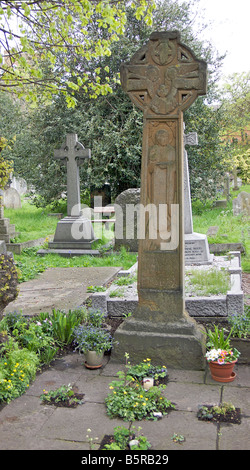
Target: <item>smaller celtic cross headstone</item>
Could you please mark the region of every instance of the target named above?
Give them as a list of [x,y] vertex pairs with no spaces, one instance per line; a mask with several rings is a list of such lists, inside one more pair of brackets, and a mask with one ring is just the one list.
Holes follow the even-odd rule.
[[[48,248],[54,252],[67,256],[72,256],[86,254],[88,250],[92,250],[92,245],[96,239],[94,233],[91,218],[81,211],[80,196],[80,190],[79,167],[86,158],[90,158],[91,154],[90,149],[85,149],[83,145],[79,142],[76,134],[67,134],[66,141],[60,148],[54,151],[54,155],[55,159],[65,161],[67,165],[67,216],[60,220],[57,225],[54,240],[48,243]],[[42,255],[44,250],[40,250]]]
[[91,157],[91,152],[89,149],[85,149],[83,145],[78,141],[76,134],[67,134],[66,138],[66,142],[62,145],[60,149],[56,149],[54,152],[54,158],[56,159],[65,160],[67,164],[67,216],[80,216],[81,212],[80,197],[80,189],[79,170],[79,166],[83,163],[85,159]]

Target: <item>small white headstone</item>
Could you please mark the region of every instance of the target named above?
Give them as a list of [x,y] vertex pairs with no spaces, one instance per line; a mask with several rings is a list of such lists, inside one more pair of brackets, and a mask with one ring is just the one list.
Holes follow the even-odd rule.
[[18,209],[22,207],[21,204],[21,199],[20,195],[16,189],[12,188],[8,188],[8,189],[4,191],[4,207],[7,209]]

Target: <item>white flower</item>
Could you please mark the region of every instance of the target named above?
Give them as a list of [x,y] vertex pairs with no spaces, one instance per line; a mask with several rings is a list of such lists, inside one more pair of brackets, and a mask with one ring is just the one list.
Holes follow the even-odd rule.
[[216,361],[219,357],[221,353],[221,349],[213,349],[211,350],[206,353],[206,357],[208,361]]

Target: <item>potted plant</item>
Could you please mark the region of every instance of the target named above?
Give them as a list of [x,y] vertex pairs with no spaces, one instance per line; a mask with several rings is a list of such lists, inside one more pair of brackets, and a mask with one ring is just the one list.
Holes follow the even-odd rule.
[[112,336],[105,330],[101,328],[90,326],[79,325],[79,326],[75,328],[74,332],[76,347],[80,353],[84,353],[86,358],[85,365],[88,368],[93,369],[98,368],[102,366],[103,357],[105,352],[111,349],[114,343]]
[[230,342],[231,331],[225,339],[224,332],[224,328],[220,331],[218,327],[214,326],[214,331],[208,330],[208,334],[207,349],[206,358],[209,364],[211,375],[214,380],[220,382],[230,382],[234,380],[237,374],[233,371],[235,363],[237,362],[240,352],[236,348],[232,348]]

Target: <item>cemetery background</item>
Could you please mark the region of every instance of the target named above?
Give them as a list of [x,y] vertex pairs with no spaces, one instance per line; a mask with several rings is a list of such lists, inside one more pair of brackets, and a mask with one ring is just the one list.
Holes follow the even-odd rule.
[[[62,262],[69,266],[71,264],[71,260],[73,265],[75,262],[79,263],[90,263],[93,261],[90,259],[86,258],[76,261],[75,259],[71,259],[66,261],[62,259]],[[59,263],[59,259],[55,257],[52,261],[52,259],[46,263],[44,260],[44,264],[41,260],[41,265],[40,270],[43,270],[46,266],[47,265],[48,266],[50,262],[53,263]],[[36,252],[36,248],[35,248],[31,250],[26,252],[29,257],[29,264],[34,263],[35,257],[29,255],[33,252],[34,255]],[[132,257],[128,256],[127,262],[128,260],[128,266],[134,262],[130,263],[133,259],[133,255],[130,256]],[[245,266],[247,271],[248,262],[246,258],[245,262]],[[120,256],[120,262],[122,259],[122,262],[125,257],[125,254],[123,250],[123,259]],[[228,204],[226,208],[228,211],[228,207],[230,207],[230,202],[226,201],[228,202]],[[225,219],[225,208],[224,211],[224,218],[223,216],[221,217]],[[197,205],[199,208],[199,201],[197,201]],[[249,241],[246,241],[245,246],[247,246],[248,242]],[[244,216],[240,218],[242,219],[240,220],[244,220]],[[16,256],[15,260],[18,260],[18,256]],[[223,240],[223,235],[225,235],[226,234],[221,234]],[[248,189],[250,188],[245,187],[244,189]],[[33,278],[34,272],[31,275]],[[232,223],[232,218],[230,218],[230,219]],[[47,243],[47,240],[45,240],[45,243]],[[25,257],[25,253],[23,258],[24,259]],[[108,256],[105,258],[108,259]],[[115,259],[113,258],[112,262]],[[46,218],[44,220],[48,218],[46,216]],[[242,234],[241,232],[241,236],[242,238]],[[210,211],[206,212],[209,213]],[[217,211],[220,212],[221,214],[221,211]],[[51,233],[54,233],[54,229],[53,232]],[[214,218],[213,221],[214,223]],[[57,220],[56,223],[57,225]],[[244,239],[244,234],[243,237]],[[27,255],[26,258],[27,260]]]

